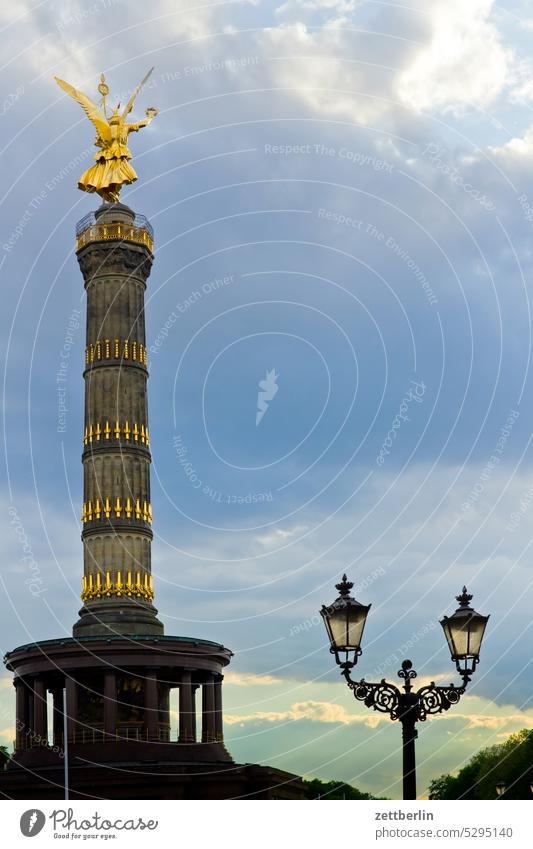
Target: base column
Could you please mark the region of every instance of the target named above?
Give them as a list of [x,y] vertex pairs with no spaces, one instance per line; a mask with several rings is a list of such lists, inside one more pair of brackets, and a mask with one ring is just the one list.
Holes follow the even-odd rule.
[[33,744],[37,746],[46,745],[48,740],[47,739],[48,730],[47,723],[47,707],[46,690],[44,682],[42,678],[36,678],[34,682],[33,700],[34,702],[34,728],[35,736]]
[[115,739],[117,728],[117,693],[116,674],[113,672],[106,672],[104,676],[104,732],[106,741]]
[[215,681],[214,686],[215,725],[215,734],[216,742],[223,742],[224,737],[223,734],[223,720],[222,697],[222,677],[221,677]]
[[214,685],[213,676],[211,675],[202,686],[202,743],[209,743],[215,742],[216,738],[215,733],[215,706]]
[[151,740],[157,740],[159,728],[158,715],[158,697],[157,674],[155,670],[149,670],[146,674],[145,682],[144,715],[144,728],[146,739]]
[[17,750],[21,749],[25,747],[25,739],[28,728],[27,699],[26,696],[26,686],[24,682],[21,678],[14,678],[14,684],[16,691],[16,737],[15,746]]
[[196,741],[193,735],[193,690],[191,680],[191,672],[183,671],[182,678],[179,687],[179,733],[178,742],[185,743],[191,743]]

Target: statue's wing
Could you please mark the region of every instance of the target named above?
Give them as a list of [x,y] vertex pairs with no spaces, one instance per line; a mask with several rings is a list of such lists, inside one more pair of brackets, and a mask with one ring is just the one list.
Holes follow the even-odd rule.
[[154,67],[152,67],[145,76],[135,90],[127,104],[123,113],[122,118],[125,119],[132,109],[136,98],[141,89],[144,85],[150,76],[154,69]]
[[105,141],[110,140],[110,128],[107,119],[103,113],[89,97],[62,79],[55,77],[57,84],[81,106],[95,127],[100,138]]

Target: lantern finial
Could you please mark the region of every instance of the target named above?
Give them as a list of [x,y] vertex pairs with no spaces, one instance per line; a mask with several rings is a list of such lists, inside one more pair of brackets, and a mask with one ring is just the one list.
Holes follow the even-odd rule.
[[464,608],[469,607],[469,604],[473,597],[473,595],[468,593],[466,586],[463,586],[462,592],[460,595],[456,596],[456,600],[459,602],[460,606]]
[[343,574],[342,579],[340,583],[335,585],[340,594],[340,596],[344,598],[348,597],[354,585],[353,582],[348,581],[346,574]]

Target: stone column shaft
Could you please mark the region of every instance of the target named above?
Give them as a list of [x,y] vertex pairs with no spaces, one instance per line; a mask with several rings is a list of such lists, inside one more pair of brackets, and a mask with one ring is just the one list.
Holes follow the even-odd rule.
[[26,710],[28,721],[28,733],[26,739],[26,745],[27,747],[31,746],[34,734],[34,701],[33,682],[28,680],[26,683],[25,692],[26,706]]
[[215,724],[215,706],[214,683],[212,675],[202,686],[202,743],[211,743],[216,741]]
[[33,695],[34,705],[34,727],[35,737],[34,744],[39,746],[47,743],[47,698],[45,685],[43,679],[37,677],[34,682],[34,691]]
[[193,733],[193,691],[191,681],[191,673],[185,671],[182,675],[182,679],[179,686],[179,734],[178,741],[182,743],[188,743],[195,742],[195,736]]
[[21,678],[15,678],[14,683],[16,690],[16,748],[21,749],[25,747],[25,736],[28,729],[27,697],[26,692],[26,686],[24,682]]
[[215,680],[214,689],[215,715],[215,736],[217,742],[223,742],[224,737],[223,734],[223,718],[222,695],[222,680]]
[[107,671],[104,676],[104,731],[106,740],[115,739],[117,727],[117,692],[116,673]]
[[145,691],[144,707],[145,717],[144,721],[146,738],[153,741],[158,739],[159,725],[159,715],[157,675],[155,671],[148,671],[146,675],[144,686],[145,686]]

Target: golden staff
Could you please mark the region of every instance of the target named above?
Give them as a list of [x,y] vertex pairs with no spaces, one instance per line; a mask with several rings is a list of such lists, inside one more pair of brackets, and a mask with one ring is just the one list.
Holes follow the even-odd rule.
[[105,81],[105,77],[103,73],[101,75],[101,81],[98,86],[98,90],[102,97],[101,102],[101,106],[104,114],[107,119],[106,106],[106,97],[109,93],[109,88]]

